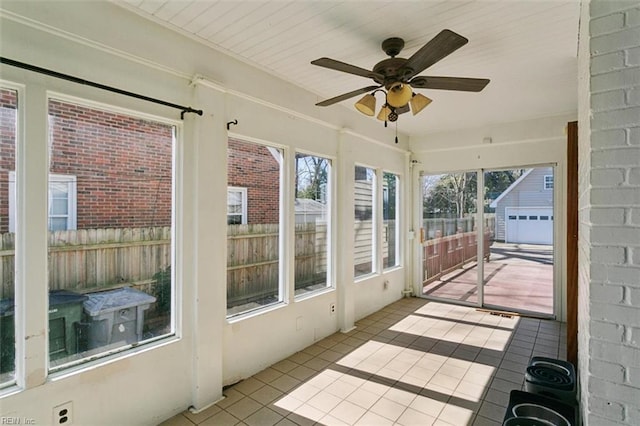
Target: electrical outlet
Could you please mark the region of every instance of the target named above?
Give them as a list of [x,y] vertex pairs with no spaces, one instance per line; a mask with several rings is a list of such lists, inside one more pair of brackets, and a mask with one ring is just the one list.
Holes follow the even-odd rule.
[[386,290],[387,290],[389,285],[389,281],[387,280],[386,279],[383,283],[383,289]]
[[330,315],[334,315],[336,312],[336,308],[335,303],[331,303],[330,306]]
[[53,425],[73,425],[73,405],[72,401],[68,401],[53,408]]

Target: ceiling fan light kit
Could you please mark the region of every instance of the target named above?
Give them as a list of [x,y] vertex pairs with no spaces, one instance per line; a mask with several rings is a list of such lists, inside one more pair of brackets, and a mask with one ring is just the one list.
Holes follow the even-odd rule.
[[446,28],[424,45],[408,59],[396,57],[404,47],[404,40],[397,37],[387,39],[382,42],[382,49],[390,57],[377,63],[371,71],[360,67],[325,57],[312,61],[311,64],[371,79],[379,85],[366,87],[325,100],[316,104],[318,106],[329,106],[361,94],[366,93],[354,106],[357,110],[368,116],[375,115],[375,93],[379,91],[385,93],[385,103],[376,118],[383,121],[397,121],[398,115],[410,111],[415,116],[433,101],[420,93],[414,93],[413,89],[428,89],[479,92],[489,83],[488,79],[430,76],[416,76],[420,73],[466,44],[468,39]]

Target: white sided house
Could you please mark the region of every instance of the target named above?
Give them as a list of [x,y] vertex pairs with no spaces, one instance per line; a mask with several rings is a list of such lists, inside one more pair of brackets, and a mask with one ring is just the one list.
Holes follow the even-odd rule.
[[496,218],[495,240],[510,243],[544,244],[548,245],[553,243],[553,222],[554,218],[553,201],[553,167],[542,167],[527,170],[489,205],[495,209]]

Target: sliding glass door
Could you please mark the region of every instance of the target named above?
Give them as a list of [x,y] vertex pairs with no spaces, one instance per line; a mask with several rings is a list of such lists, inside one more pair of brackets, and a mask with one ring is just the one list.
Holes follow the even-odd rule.
[[483,287],[484,305],[520,312],[532,312],[549,315],[553,315],[554,223],[554,171],[552,166],[528,168],[484,171],[484,217],[489,229],[490,239],[490,249],[484,259],[482,283]]
[[422,271],[423,295],[430,298],[450,300],[465,304],[478,304],[478,272],[476,259],[477,253],[477,172],[464,172],[422,176],[421,180],[423,196],[423,207],[421,239],[422,243]]
[[422,176],[421,261],[422,296],[432,299],[512,311],[552,316],[554,312],[554,244],[554,168],[550,166],[499,170],[458,172]]

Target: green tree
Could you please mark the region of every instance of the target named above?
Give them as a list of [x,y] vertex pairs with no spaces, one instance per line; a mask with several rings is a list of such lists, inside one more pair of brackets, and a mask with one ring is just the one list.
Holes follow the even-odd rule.
[[295,160],[296,164],[296,177],[295,181],[296,191],[296,198],[300,198],[311,199],[319,201],[323,201],[323,192],[328,180],[328,169],[329,163],[327,159],[304,154],[296,154]]

